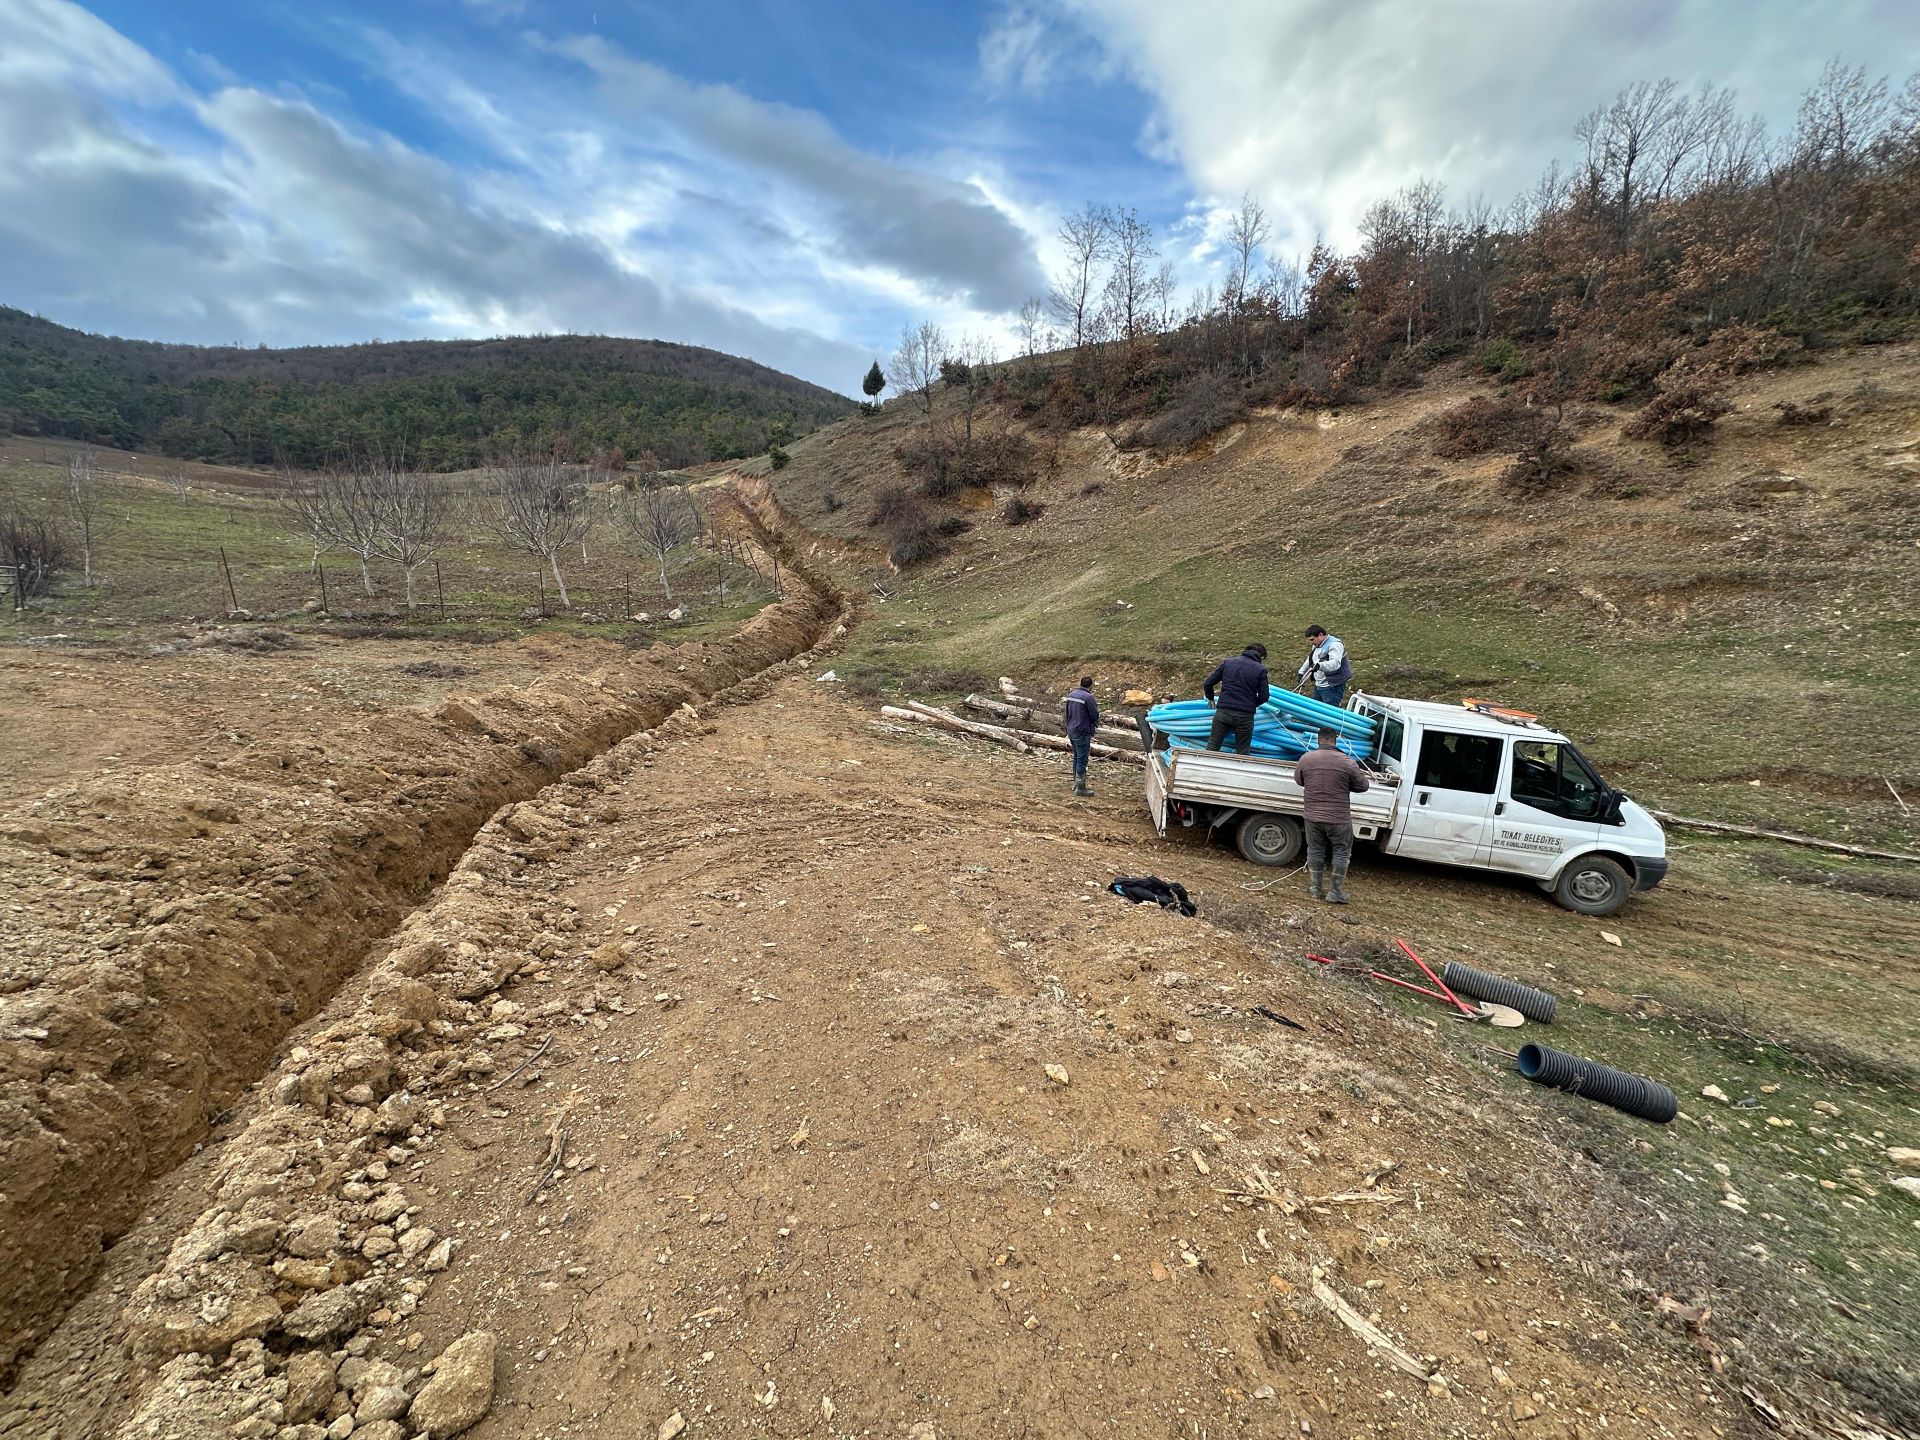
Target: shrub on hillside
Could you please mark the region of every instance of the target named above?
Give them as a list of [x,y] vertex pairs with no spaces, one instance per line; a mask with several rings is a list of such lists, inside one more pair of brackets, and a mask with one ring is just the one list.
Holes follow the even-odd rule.
[[1187,381],[1169,407],[1148,421],[1139,434],[1142,442],[1157,449],[1186,450],[1241,418],[1245,412],[1244,394],[1239,386],[1222,374],[1208,370]]
[[1522,378],[1529,372],[1526,357],[1515,342],[1504,337],[1491,340],[1483,348],[1479,357],[1480,367],[1486,372],[1507,380]]
[[789,453],[779,445],[769,446],[768,454],[772,470],[777,472],[787,467],[791,460]]
[[923,500],[903,486],[891,485],[881,489],[876,496],[870,523],[889,543],[889,560],[896,566],[902,568],[943,554],[946,547],[940,528]]
[[1534,411],[1537,421],[1518,443],[1513,459],[1502,475],[1502,484],[1511,491],[1522,494],[1541,494],[1579,471],[1579,467],[1572,454],[1572,434],[1557,416],[1548,412]]
[[1733,408],[1721,389],[1718,377],[1694,369],[1675,366],[1659,377],[1654,397],[1621,429],[1628,438],[1654,440],[1670,448],[1691,446],[1708,438],[1719,418]]
[[1015,496],[1003,512],[1006,525],[1017,527],[1032,522],[1045,513],[1046,507],[1043,503],[1027,499],[1023,496]]
[[895,447],[894,457],[904,472],[918,480],[922,493],[937,499],[949,498],[966,489],[1005,486],[1023,488],[1034,480],[1038,456],[1034,444],[1023,435],[1004,429],[977,429],[970,443],[958,433],[927,428],[914,433]]
[[1444,458],[1463,459],[1499,451],[1515,449],[1539,428],[1540,418],[1533,409],[1517,399],[1476,396],[1437,417],[1433,451]]

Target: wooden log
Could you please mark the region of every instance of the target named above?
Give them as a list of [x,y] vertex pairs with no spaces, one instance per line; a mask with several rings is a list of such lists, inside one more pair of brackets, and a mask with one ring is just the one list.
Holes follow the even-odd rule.
[[[1089,754],[1095,758],[1120,761],[1137,764],[1145,764],[1146,756],[1141,752],[1123,750],[1096,740],[1089,746]],[[1071,744],[1066,738],[1022,730],[1013,730],[1009,732],[1034,746],[1063,751],[1071,751]]]
[[[974,722],[919,702],[907,701],[904,714],[960,733],[973,735],[1024,753],[1032,748],[1011,731],[1001,727]],[[898,707],[883,707],[883,713],[900,718],[895,712]]]
[[[1064,729],[1064,723],[1043,712],[1037,713],[1033,708],[994,700],[978,694],[970,694],[963,703],[967,708],[1008,719],[1023,720],[1031,724],[1043,724]],[[1143,748],[1137,730],[1127,727],[1102,723],[1097,728],[1097,734],[1108,737],[1111,743],[1135,749]]]
[[1682,816],[1655,808],[1649,812],[1665,825],[1752,838],[1759,838],[1859,857],[1920,864],[1920,855],[1855,846],[1810,836]]
[[[917,702],[908,702],[916,708],[882,705],[880,714],[887,718],[925,724],[1001,743],[1029,754],[1034,747],[1068,752],[1072,746],[1065,738],[971,722]],[[1096,741],[1088,749],[1093,758],[1145,764],[1145,754],[1125,751]]]

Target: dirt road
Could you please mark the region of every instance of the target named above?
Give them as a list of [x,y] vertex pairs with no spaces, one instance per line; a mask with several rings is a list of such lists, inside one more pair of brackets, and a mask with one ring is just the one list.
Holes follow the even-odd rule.
[[[885,732],[802,674],[619,746],[579,775],[494,818],[440,894],[292,1046],[232,1122],[232,1139],[181,1171],[86,1303],[36,1356],[14,1397],[12,1435],[309,1434],[476,1329],[499,1336],[498,1389],[475,1438],[651,1435],[677,1412],[695,1433],[864,1435],[1595,1434],[1710,1434],[1730,1428],[1698,1354],[1621,1298],[1593,1235],[1612,1182],[1555,1146],[1498,1075],[1455,1061],[1421,1031],[1259,951],[1204,913],[1248,901],[1238,862],[1142,844],[1131,769],[1089,804],[1071,800],[1060,764]],[[1100,887],[1143,861],[1177,859],[1204,902],[1198,920],[1124,904]],[[354,1295],[351,1317],[304,1339],[235,1321],[262,1295],[275,1318],[318,1285],[317,1297]],[[520,960],[500,987],[450,993],[432,958],[461,943]],[[287,1430],[291,1359],[308,1352],[347,1385],[304,1429]],[[1397,1368],[1334,1315],[1341,1300],[1408,1353]],[[1306,1027],[1296,1032],[1249,1012],[1258,1001]]]

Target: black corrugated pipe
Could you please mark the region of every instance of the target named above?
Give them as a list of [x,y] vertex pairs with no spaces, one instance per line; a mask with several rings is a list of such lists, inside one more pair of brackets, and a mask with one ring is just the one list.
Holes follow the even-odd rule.
[[1447,988],[1473,998],[1510,1007],[1518,1011],[1528,1019],[1543,1024],[1552,1024],[1558,1001],[1553,994],[1455,962],[1447,962],[1441,979]]
[[1534,1043],[1523,1045],[1516,1060],[1519,1073],[1529,1081],[1583,1096],[1635,1116],[1660,1123],[1672,1122],[1677,1113],[1677,1102],[1672,1090],[1660,1083]]

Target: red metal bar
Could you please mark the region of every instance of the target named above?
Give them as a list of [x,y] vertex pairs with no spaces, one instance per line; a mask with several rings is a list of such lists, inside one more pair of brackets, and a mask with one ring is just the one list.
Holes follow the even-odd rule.
[[1330,958],[1310,953],[1305,957],[1316,962],[1363,975],[1368,978],[1392,984],[1424,996],[1447,1003],[1458,1004],[1458,1000],[1450,992],[1444,993],[1419,986],[1381,971],[1346,965]]
[[1445,999],[1463,1013],[1472,1016],[1477,1016],[1479,1012],[1462,1002],[1431,969],[1417,953],[1403,940],[1396,937],[1393,943],[1411,959],[1442,993]]

